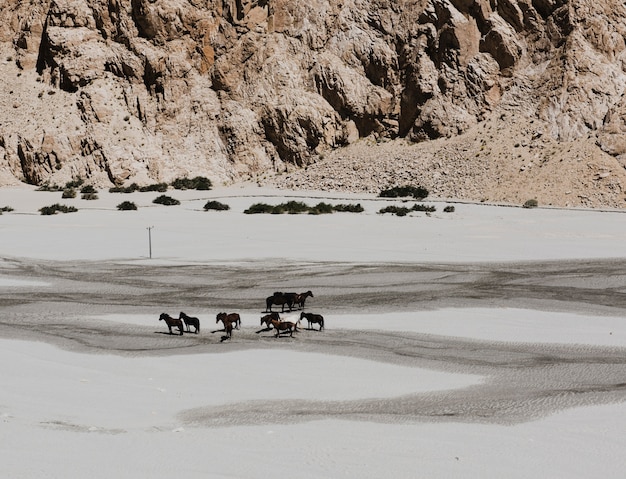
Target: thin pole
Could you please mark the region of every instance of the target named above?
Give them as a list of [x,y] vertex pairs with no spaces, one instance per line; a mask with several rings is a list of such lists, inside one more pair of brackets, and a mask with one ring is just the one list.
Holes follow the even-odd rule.
[[152,226],[148,227],[147,228],[148,232],[149,244],[149,257],[150,259],[152,258],[152,254],[151,237],[151,229],[154,227]]

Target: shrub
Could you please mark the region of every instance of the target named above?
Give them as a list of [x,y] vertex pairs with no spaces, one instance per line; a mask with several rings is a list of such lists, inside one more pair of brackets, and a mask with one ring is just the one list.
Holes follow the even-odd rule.
[[338,204],[333,207],[334,211],[339,212],[345,212],[360,213],[364,211],[364,208],[359,204],[354,205],[350,204]]
[[117,209],[121,211],[133,210],[137,210],[137,206],[136,206],[135,202],[125,201],[117,205]]
[[83,179],[79,177],[66,183],[65,188],[79,188],[84,182],[84,180]]
[[359,213],[364,211],[363,207],[359,204],[353,205],[338,205],[334,206],[327,203],[321,202],[316,205],[311,207],[302,202],[296,201],[288,201],[290,202],[279,204],[274,206],[263,203],[257,203],[252,205],[243,212],[246,214],[285,214],[283,213],[294,214],[307,213],[315,215],[332,213],[336,211],[341,212],[352,212]]
[[308,213],[311,214],[315,215],[322,214],[331,214],[335,211],[332,205],[327,203],[321,202],[309,209]]
[[15,210],[12,207],[6,206],[0,209],[1,212],[10,212]]
[[273,213],[274,209],[274,206],[263,203],[256,203],[252,205],[248,208],[249,209],[244,210],[244,214],[262,214]]
[[417,211],[422,212],[431,213],[436,211],[436,208],[433,206],[429,206],[421,204],[416,204],[412,207],[411,211]]
[[229,210],[230,208],[229,206],[223,203],[216,201],[208,201],[204,206],[204,210],[206,211],[210,210],[223,211]]
[[443,212],[447,213],[451,213],[455,212],[455,207],[451,205],[446,205],[448,206],[444,207]]
[[140,187],[139,190],[141,192],[163,192],[167,191],[168,187],[167,183],[156,183],[156,184],[144,186]]
[[75,198],[76,196],[76,190],[73,188],[66,188],[63,190],[62,197],[64,199],[71,198]]
[[81,199],[86,200],[96,200],[98,199],[98,195],[95,193],[84,193],[81,195]]
[[60,186],[52,184],[52,185],[48,183],[44,183],[38,187],[36,191],[49,191],[47,192],[61,191],[62,188]]
[[389,189],[383,190],[379,193],[379,197],[397,198],[400,197],[412,197],[419,200],[424,199],[430,194],[427,189],[420,186],[416,187],[412,186],[403,186],[401,187],[393,187]]
[[110,194],[111,193],[131,193],[139,190],[140,189],[139,185],[136,184],[138,183],[132,183],[132,184],[126,187],[120,186],[116,186],[109,189]]
[[523,208],[534,208],[538,207],[538,201],[535,199],[529,199],[523,204]]
[[59,212],[66,213],[79,211],[74,207],[70,207],[63,205],[58,204],[50,205],[52,206],[43,207],[39,209],[41,215],[53,215]]
[[391,213],[396,215],[399,216],[405,216],[411,211],[410,209],[405,207],[392,206],[388,206],[379,210],[379,214]]
[[153,200],[153,203],[158,204],[166,205],[168,206],[175,205],[179,205],[180,201],[166,195],[161,195]]
[[283,213],[294,214],[298,214],[307,212],[310,210],[309,206],[302,202],[298,201],[292,201],[294,200],[288,202],[280,204],[276,206],[276,210],[274,213],[278,214]]
[[97,192],[93,185],[85,185],[87,186],[83,186],[80,191],[82,195],[83,194],[92,194]]
[[187,178],[178,178],[174,180],[170,185],[176,189],[184,190],[186,189],[205,190],[209,190],[212,188],[212,184],[209,179],[204,177],[197,176],[191,179]]

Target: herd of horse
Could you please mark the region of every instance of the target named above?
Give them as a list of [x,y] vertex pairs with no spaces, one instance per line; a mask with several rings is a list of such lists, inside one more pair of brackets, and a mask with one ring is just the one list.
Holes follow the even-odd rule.
[[[282,307],[281,313],[285,313],[285,307],[289,307],[289,313],[296,307],[303,311],[307,297],[314,297],[310,290],[302,293],[290,293],[277,292],[266,298],[266,314],[261,319],[261,327],[264,323],[267,330],[274,329],[276,338],[288,333],[293,338],[293,332],[298,332],[298,326],[305,318],[308,323],[308,329],[316,329],[312,326],[317,324],[321,332],[324,328],[324,319],[322,315],[314,313],[301,312],[299,319],[295,322],[281,319],[278,311],[272,311],[272,306],[278,305]],[[190,333],[193,326],[195,335],[200,333],[200,318],[190,316],[180,311],[179,317],[175,318],[166,313],[162,313],[158,319],[165,321],[170,334],[174,334],[173,329],[178,329],[178,334],[182,336],[184,332]],[[219,312],[216,317],[216,324],[222,322],[225,338],[230,339],[234,329],[240,329],[241,319],[239,313],[233,313]]]

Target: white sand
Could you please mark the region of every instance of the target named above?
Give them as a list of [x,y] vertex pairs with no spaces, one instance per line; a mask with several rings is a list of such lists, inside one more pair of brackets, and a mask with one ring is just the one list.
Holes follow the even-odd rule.
[[[3,478],[226,478],[337,478],[622,478],[626,469],[626,403],[569,409],[541,419],[510,426],[450,422],[389,424],[327,419],[284,425],[209,427],[183,425],[178,414],[191,408],[235,404],[239,401],[304,400],[334,401],[368,399],[464,388],[484,380],[479,376],[425,370],[338,356],[276,350],[250,350],[214,355],[184,355],[134,358],[69,352],[47,344],[1,339],[0,344],[0,455]],[[402,218],[375,214],[384,202],[372,197],[313,198],[305,202],[362,203],[366,213],[313,216],[243,215],[242,210],[255,202],[279,203],[284,193],[235,187],[207,192],[169,192],[184,203],[177,207],[153,206],[154,194],[110,195],[101,192],[99,201],[61,200],[59,194],[0,188],[0,206],[12,206],[16,211],[0,216],[1,254],[3,258],[117,260],[147,263],[240,262],[278,259],[290,261],[415,262],[498,261],[623,257],[626,224],[621,212],[530,210],[459,204],[453,214],[436,213],[431,217]],[[565,343],[626,347],[626,330],[621,318],[517,309],[448,309],[434,311],[388,312],[382,319],[389,330],[504,342]],[[333,327],[361,330],[380,328],[380,315],[345,315],[333,318]],[[37,208],[59,202],[81,208],[78,213],[40,216]],[[0,288],[47,287],[45,283],[0,276]],[[108,315],[97,318],[129,324],[154,324],[154,317]],[[201,207],[211,197],[231,205],[230,212],[204,212]],[[137,202],[139,211],[119,212],[114,206],[126,199]],[[148,258],[148,229],[151,225],[153,259]]]

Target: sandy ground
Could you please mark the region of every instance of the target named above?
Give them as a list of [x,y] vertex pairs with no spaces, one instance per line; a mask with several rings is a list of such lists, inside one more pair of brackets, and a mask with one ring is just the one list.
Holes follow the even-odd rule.
[[[120,198],[106,198],[97,206],[71,214],[40,218],[35,212],[39,202],[51,204],[46,194],[26,192],[13,213],[0,216],[3,242],[0,266],[0,333],[3,391],[0,395],[0,415],[3,427],[0,454],[9,477],[169,477],[177,473],[192,477],[414,477],[418,470],[430,477],[621,477],[626,390],[625,261],[619,255],[625,228],[613,220],[620,214],[550,210],[536,211],[457,204],[457,216],[386,217],[376,214],[377,199],[355,197],[368,206],[364,216],[356,217],[252,217],[240,214],[241,206],[257,201],[280,201],[279,197],[228,192],[211,193],[234,206],[232,211],[221,216],[200,211],[204,198],[190,197],[179,209],[144,207],[135,212],[118,212],[110,207]],[[313,291],[304,309],[324,314],[327,328],[318,332],[303,322],[294,337],[277,338],[260,324],[267,296],[276,290]],[[201,318],[201,334],[170,335],[158,317],[163,311],[177,317],[180,310]],[[240,311],[243,326],[228,341],[214,320],[218,311]],[[120,237],[135,228],[141,236],[136,257],[118,254],[132,250]],[[146,225],[154,226],[154,258],[146,257]],[[368,236],[369,228],[381,231],[376,240]],[[19,193],[1,197],[1,206]],[[283,314],[297,320],[300,310]],[[518,242],[502,243],[507,233]]]

